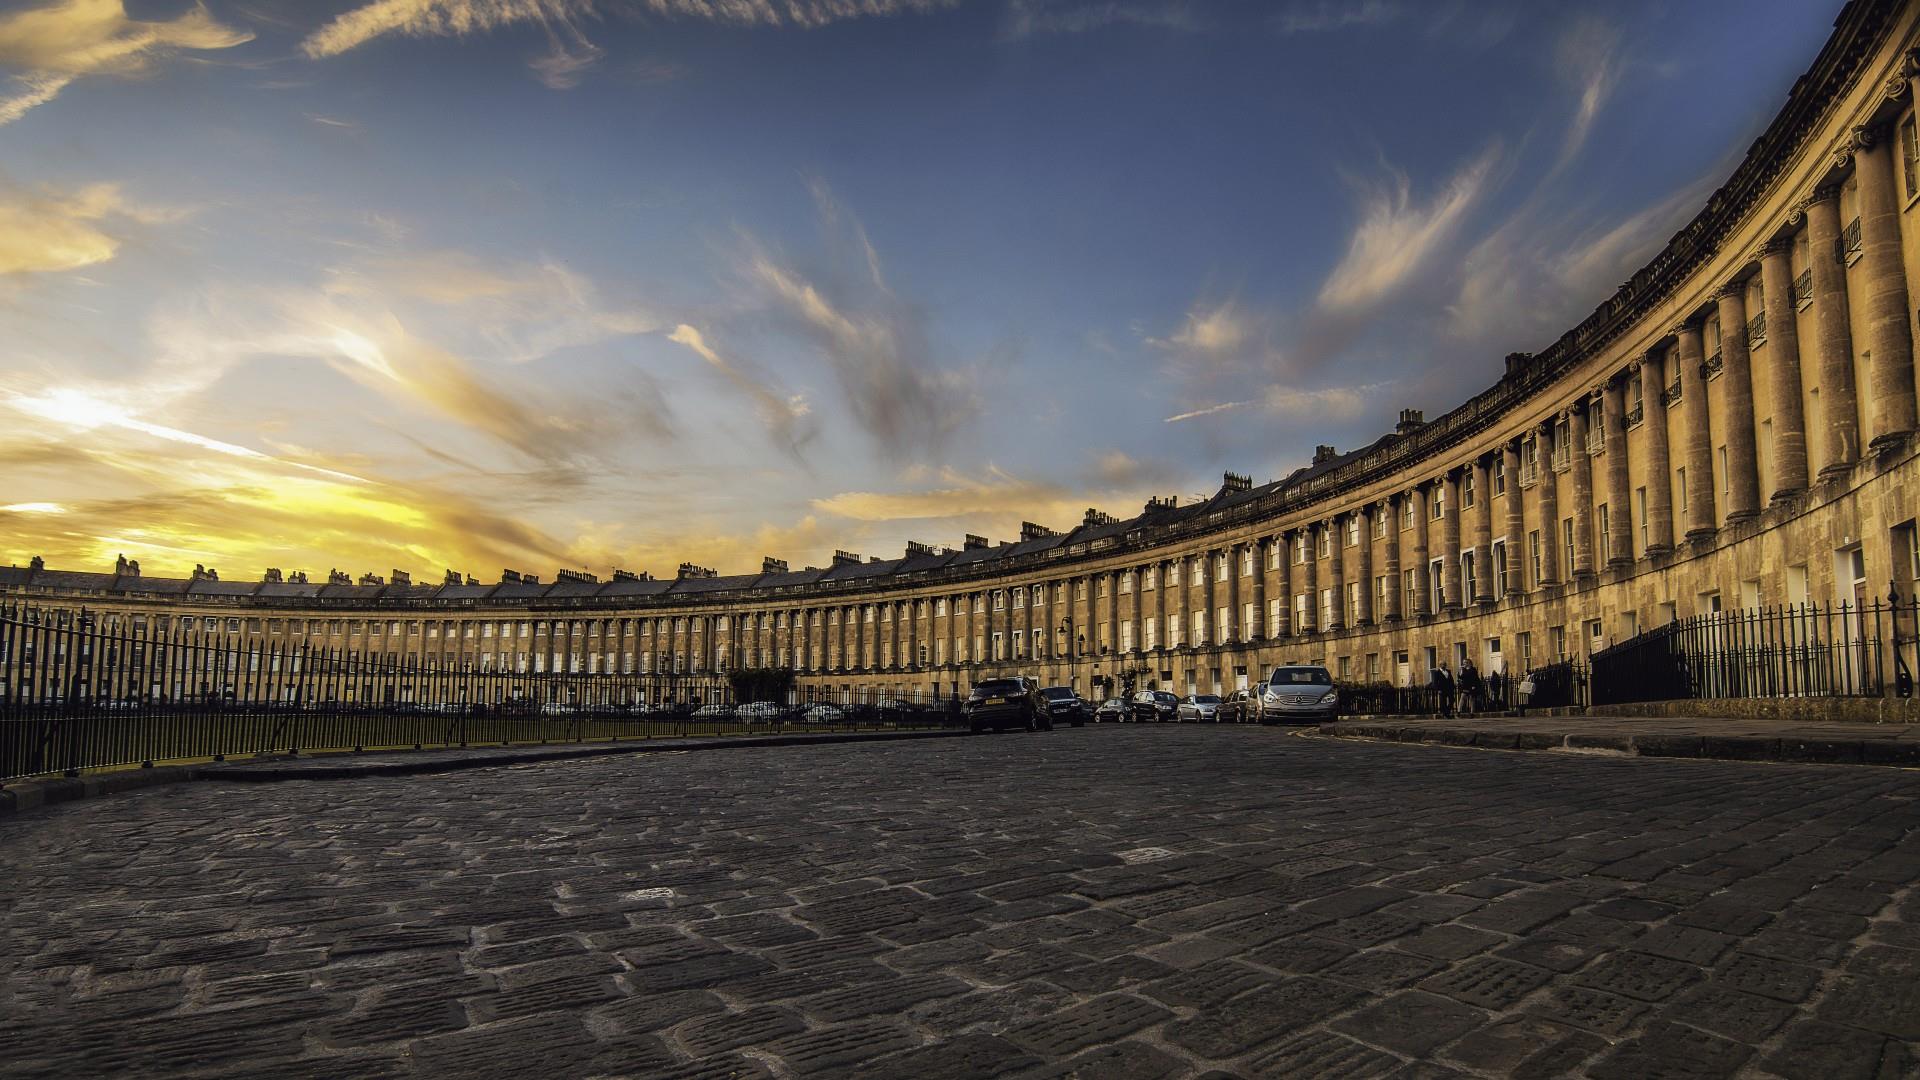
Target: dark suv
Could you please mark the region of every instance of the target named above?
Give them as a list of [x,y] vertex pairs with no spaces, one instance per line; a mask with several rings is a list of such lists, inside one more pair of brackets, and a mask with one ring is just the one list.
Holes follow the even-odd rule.
[[1084,726],[1089,709],[1087,703],[1080,698],[1075,690],[1067,686],[1055,686],[1041,689],[1040,694],[1045,699],[1050,718],[1057,721],[1067,721],[1074,727]]
[[1039,729],[1050,730],[1052,726],[1051,713],[1034,680],[1023,676],[986,679],[974,686],[962,709],[971,731],[977,733],[990,728],[996,732],[1008,727],[1017,727],[1029,731]]

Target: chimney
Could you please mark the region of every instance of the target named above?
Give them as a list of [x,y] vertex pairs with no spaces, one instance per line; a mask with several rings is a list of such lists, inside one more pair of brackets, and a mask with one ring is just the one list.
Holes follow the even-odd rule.
[[1316,446],[1313,461],[1314,466],[1333,460],[1339,453],[1334,445],[1321,444]]
[[1506,377],[1511,378],[1523,372],[1534,361],[1534,354],[1527,352],[1516,352],[1505,355],[1505,371]]
[[[199,581],[204,580],[207,576],[207,572],[203,564],[196,563],[190,577],[191,581]],[[34,569],[39,569],[41,565],[40,559],[36,556],[32,564]]]
[[983,536],[972,534],[965,534],[963,541],[963,550],[984,549],[990,546],[988,540]]
[[909,540],[906,544],[904,557],[910,559],[922,556],[930,556],[934,555],[934,549],[929,545],[921,542]]
[[530,585],[537,585],[541,583],[540,576],[524,572],[520,572],[520,579],[522,583]]
[[862,560],[860,555],[841,550],[835,550],[831,565],[836,568],[843,565],[858,565]]
[[469,574],[466,578],[465,584],[472,586],[476,586],[480,584],[476,578]]
[[1251,487],[1251,479],[1250,474],[1243,474],[1227,471],[1223,477],[1222,492],[1236,492],[1249,491]]
[[623,570],[614,570],[613,575],[614,582],[628,582],[649,581],[653,580],[651,574],[646,572],[635,572]]
[[118,555],[116,559],[115,570],[114,572],[116,576],[125,576],[127,573],[127,561],[124,555]]
[[288,582],[295,584],[305,585],[309,583],[308,574],[304,571],[292,571],[287,578]]
[[462,584],[462,576],[460,572],[452,569],[444,570],[443,585],[450,586],[456,586]]
[[329,585],[352,585],[352,578],[345,572],[335,569],[330,569],[329,574]]
[[561,582],[598,584],[598,576],[588,572],[565,569],[557,570],[557,580]]
[[284,583],[281,570],[277,568],[269,568],[265,570],[262,579],[263,583],[278,584]]
[[519,572],[508,569],[502,569],[500,583],[505,584],[513,583],[517,584],[522,582],[522,577]]
[[1115,519],[1110,515],[1094,508],[1088,508],[1085,512],[1083,519],[1083,527],[1095,526],[1111,524]]
[[762,574],[785,574],[789,572],[787,561],[766,555],[763,559]]
[[40,571],[44,569],[44,559],[37,555],[30,558],[29,567],[30,571]]
[[709,579],[717,577],[716,570],[687,562],[683,562],[678,569],[677,578],[682,579]]
[[392,583],[396,585],[407,586],[411,584],[410,577],[410,572],[400,570],[396,568],[391,571],[391,577]]
[[138,560],[128,560],[127,565],[127,576],[137,577],[141,576],[140,564]]
[[1030,521],[1022,521],[1020,533],[1021,542],[1048,537],[1055,535],[1052,529]]
[[1412,409],[1401,409],[1400,417],[1395,429],[1397,434],[1406,435],[1422,427],[1425,423],[1422,410]]
[[1178,502],[1178,495],[1165,497],[1150,497],[1144,507],[1144,512],[1149,514],[1161,511],[1174,509]]
[[205,573],[206,579],[212,581],[218,581],[219,577],[216,569],[212,568],[206,568]]
[[385,585],[385,580],[378,575],[368,572],[360,577],[358,584],[362,586],[381,586]]

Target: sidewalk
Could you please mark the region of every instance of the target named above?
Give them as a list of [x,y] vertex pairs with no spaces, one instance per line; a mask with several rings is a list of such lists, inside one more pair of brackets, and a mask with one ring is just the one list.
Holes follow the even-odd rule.
[[105,771],[72,778],[59,777],[15,782],[0,788],[0,819],[32,807],[171,783],[210,780],[246,782],[267,782],[432,774],[474,768],[491,768],[622,754],[680,752],[940,738],[967,734],[965,729],[937,728],[900,730],[654,738],[629,741],[365,752],[315,751],[296,756],[266,754],[250,759]]
[[1320,733],[1336,737],[1512,750],[1537,750],[1618,754],[1630,756],[1920,767],[1920,725],[1831,723],[1754,719],[1659,718],[1565,715],[1518,717],[1480,717],[1459,719],[1387,718],[1342,721],[1320,725]]

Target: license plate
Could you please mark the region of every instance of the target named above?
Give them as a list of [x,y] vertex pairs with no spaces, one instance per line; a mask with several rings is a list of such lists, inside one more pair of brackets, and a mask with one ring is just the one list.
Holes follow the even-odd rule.
[[986,698],[984,704],[989,705],[995,705],[1004,704],[1004,699],[998,697]]

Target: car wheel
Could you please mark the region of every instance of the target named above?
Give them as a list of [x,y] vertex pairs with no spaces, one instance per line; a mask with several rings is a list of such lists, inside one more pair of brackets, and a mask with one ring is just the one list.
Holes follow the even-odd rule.
[[1028,732],[1033,732],[1037,730],[1037,725],[1033,715],[1030,713],[1025,717],[1024,724],[1024,730]]

